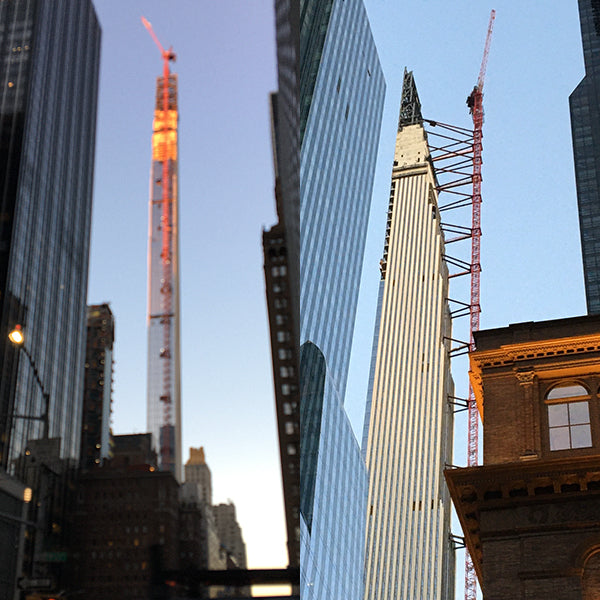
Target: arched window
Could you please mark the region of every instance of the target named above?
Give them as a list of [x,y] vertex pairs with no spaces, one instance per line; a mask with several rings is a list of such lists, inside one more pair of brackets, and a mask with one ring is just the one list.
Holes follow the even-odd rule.
[[548,416],[550,451],[590,447],[592,443],[589,407],[590,392],[582,385],[572,382],[557,385],[549,391],[546,397]]
[[596,552],[589,557],[585,564],[582,579],[582,600],[596,600],[600,595],[600,552]]

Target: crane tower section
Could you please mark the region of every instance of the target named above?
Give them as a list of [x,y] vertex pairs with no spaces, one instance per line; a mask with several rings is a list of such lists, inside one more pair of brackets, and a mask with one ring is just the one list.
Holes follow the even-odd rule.
[[173,52],[163,52],[164,68],[162,77],[157,77],[156,104],[154,114],[152,141],[152,163],[150,187],[148,269],[148,428],[152,435],[161,470],[170,470],[179,481],[181,477],[181,414],[180,391],[180,325],[178,223],[178,138],[177,75],[169,72],[169,61],[174,59]]

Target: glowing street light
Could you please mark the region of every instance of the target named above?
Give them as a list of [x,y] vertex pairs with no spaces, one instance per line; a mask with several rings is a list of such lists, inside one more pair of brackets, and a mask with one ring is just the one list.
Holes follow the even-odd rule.
[[14,329],[10,332],[8,336],[10,341],[14,344],[19,346],[23,344],[24,340],[24,336],[23,334],[21,325],[17,324]]
[[25,339],[21,324],[16,324],[14,328],[8,335],[10,341],[18,348],[23,351],[27,358],[32,369],[34,377],[42,393],[44,400],[44,413],[39,416],[13,414],[13,418],[19,418],[29,420],[38,420],[43,422],[43,439],[48,439],[49,435],[49,422],[50,394],[46,391],[40,378],[38,370],[34,360],[24,344]]

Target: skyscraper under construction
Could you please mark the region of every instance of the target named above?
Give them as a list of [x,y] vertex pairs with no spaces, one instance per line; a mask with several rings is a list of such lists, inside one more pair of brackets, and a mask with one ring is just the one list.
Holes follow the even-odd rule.
[[450,550],[450,501],[442,476],[445,463],[452,460],[452,412],[447,400],[452,394],[448,341],[451,336],[451,321],[448,306],[448,270],[444,256],[444,234],[441,226],[436,187],[437,182],[430,155],[416,88],[411,71],[404,76],[400,117],[395,148],[384,251],[380,264],[381,276],[363,446],[369,478],[366,551],[366,600],[406,600],[452,598],[454,558]]
[[163,59],[163,76],[157,78],[155,111],[153,125],[149,215],[148,302],[148,375],[147,386],[148,430],[152,433],[160,469],[172,471],[177,479],[181,480],[181,417],[180,394],[180,324],[178,226],[178,140],[177,75],[170,72],[169,62],[176,59],[172,50],[164,50],[158,41],[149,23],[143,20],[159,48]]

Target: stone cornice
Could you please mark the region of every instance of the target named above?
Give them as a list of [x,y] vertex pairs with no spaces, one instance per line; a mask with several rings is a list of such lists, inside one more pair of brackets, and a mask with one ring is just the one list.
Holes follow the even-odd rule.
[[[516,377],[520,383],[525,383],[524,379],[531,377],[532,383],[535,375],[554,368],[572,368],[577,361],[580,367],[593,362],[597,368],[598,360],[600,353],[600,333],[581,336],[535,341],[518,342],[502,345],[498,348],[487,350],[476,350],[470,353],[470,369],[469,376],[482,420],[484,416],[484,410],[482,376],[483,370],[514,368]],[[570,358],[569,363],[564,362],[566,357]],[[530,361],[536,361],[533,366]]]
[[533,460],[524,462],[461,468],[447,469],[444,473],[450,493],[465,535],[465,542],[473,560],[478,577],[482,580],[482,550],[480,528],[480,516],[482,511],[500,510],[520,506],[555,503],[559,500],[563,500],[594,497],[600,500],[600,455],[595,456],[581,456],[549,460]]

